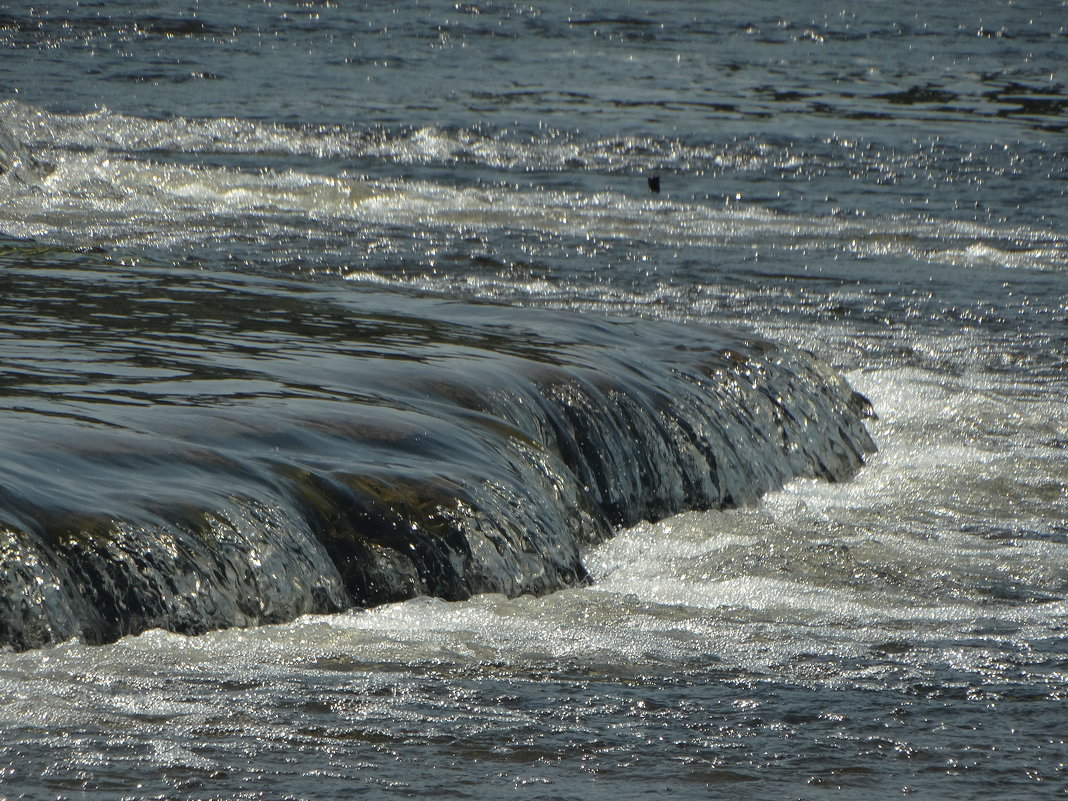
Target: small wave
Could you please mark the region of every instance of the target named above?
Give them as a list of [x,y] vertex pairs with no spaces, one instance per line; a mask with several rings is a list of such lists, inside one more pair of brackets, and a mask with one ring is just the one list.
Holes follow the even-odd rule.
[[[798,153],[747,142],[683,151],[668,141],[589,141],[551,133],[530,140],[502,131],[483,132],[430,128],[393,132],[283,125],[236,119],[140,119],[102,110],[82,115],[61,115],[5,100],[6,124],[0,127],[0,165],[12,177],[0,198],[0,228],[11,235],[67,244],[81,244],[164,247],[215,242],[223,247],[236,237],[265,242],[313,238],[357,242],[421,235],[428,231],[538,233],[534,248],[551,248],[563,237],[590,243],[640,241],[671,248],[742,246],[761,251],[763,259],[802,252],[854,259],[895,258],[969,266],[1003,266],[1037,270],[1063,270],[1068,260],[1068,239],[1054,231],[907,215],[873,218],[863,214],[797,214],[737,199],[721,206],[696,199],[638,195],[605,187],[596,191],[506,181],[464,186],[416,177],[391,178],[380,168],[387,163],[446,165],[462,160],[499,170],[641,171],[670,164],[688,171],[792,171],[808,169]],[[269,165],[270,153],[315,157],[336,168],[332,174]],[[254,156],[262,166],[186,163],[179,154]],[[362,159],[376,170],[370,177],[352,173],[329,159]],[[882,170],[894,167],[883,153],[870,154]],[[849,143],[847,155],[860,147]]]

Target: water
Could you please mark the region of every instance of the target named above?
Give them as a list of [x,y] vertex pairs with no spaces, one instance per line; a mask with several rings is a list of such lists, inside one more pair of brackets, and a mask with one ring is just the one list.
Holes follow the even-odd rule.
[[[1068,175],[1067,8],[1055,2],[847,8],[830,4],[412,4],[395,9],[347,3],[42,4],[0,12],[0,423],[4,650],[0,655],[0,797],[93,799],[414,797],[687,798],[1054,797],[1068,793],[1068,461]],[[879,418],[860,420],[865,407],[823,364],[870,400]]]

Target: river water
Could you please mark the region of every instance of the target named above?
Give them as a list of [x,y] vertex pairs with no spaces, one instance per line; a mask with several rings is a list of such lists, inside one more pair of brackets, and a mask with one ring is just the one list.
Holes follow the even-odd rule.
[[1068,80],[1068,9],[1062,2],[955,2],[924,5],[495,2],[379,4],[231,1],[216,3],[45,3],[0,9],[0,633],[0,799],[642,798],[1049,798],[1068,794]]

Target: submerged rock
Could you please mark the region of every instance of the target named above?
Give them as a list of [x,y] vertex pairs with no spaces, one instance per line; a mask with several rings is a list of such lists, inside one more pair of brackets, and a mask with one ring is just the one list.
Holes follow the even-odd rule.
[[[79,390],[58,396],[37,375],[9,381],[3,392],[5,465],[0,473],[0,643],[24,649],[77,636],[99,643],[157,626],[187,634],[429,595],[458,600],[476,593],[538,594],[587,581],[581,552],[621,527],[687,510],[748,504],[796,476],[847,479],[874,448],[861,420],[871,407],[812,355],[713,328],[638,321],[608,321],[555,312],[450,303],[367,291],[356,301],[320,288],[234,284],[222,299],[189,277],[168,273],[121,286],[108,301],[139,334],[101,325],[90,309],[62,305],[63,293],[78,294],[66,274],[24,301],[67,347],[54,369]],[[161,307],[185,316],[159,321]],[[27,337],[25,363],[35,355]]]

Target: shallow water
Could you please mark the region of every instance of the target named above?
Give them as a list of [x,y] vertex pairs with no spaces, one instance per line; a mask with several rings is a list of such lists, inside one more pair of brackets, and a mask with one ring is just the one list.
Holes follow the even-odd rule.
[[[280,539],[279,506],[227,507],[228,498],[266,485],[287,498],[273,470],[288,459],[335,471],[354,460],[340,442],[376,442],[398,470],[500,478],[491,497],[507,510],[533,473],[505,479],[498,428],[418,386],[427,370],[447,373],[455,385],[524,387],[529,363],[600,369],[642,387],[628,363],[658,380],[702,339],[755,359],[762,338],[815,352],[872,401],[879,418],[865,422],[879,449],[848,482],[801,478],[737,508],[687,512],[583,541],[580,564],[591,582],[537,597],[484,591],[455,602],[424,597],[332,614],[301,614],[345,604],[342,591],[324,579],[317,595],[270,594],[331,564],[275,550],[245,578],[268,602],[234,607],[250,621],[288,621],[189,636],[155,629],[102,646],[75,640],[0,656],[0,798],[640,797],[657,793],[689,798],[1051,797],[1068,792],[1068,525],[1068,184],[1065,8],[1060,3],[955,3],[916,10],[767,3],[757,7],[453,3],[386,9],[347,4],[231,2],[205,7],[37,4],[0,15],[0,296],[3,415],[0,508],[9,527],[44,507],[81,532],[123,515],[175,526],[211,506],[230,520],[211,529],[226,548]],[[355,434],[354,403],[388,423]],[[432,447],[400,423],[433,418]],[[218,486],[204,482],[205,450],[214,461]],[[532,461],[535,474],[558,475],[556,463]],[[204,598],[185,585],[173,599]]]

